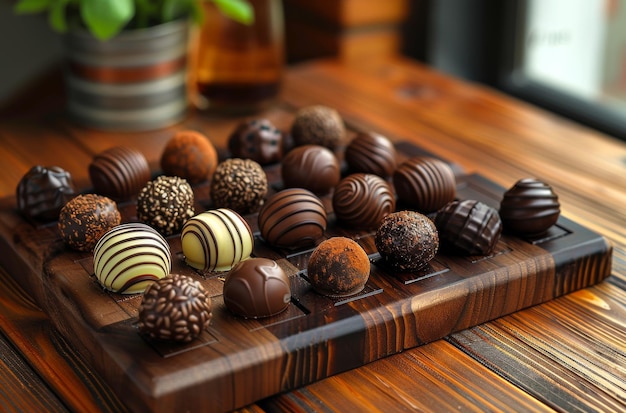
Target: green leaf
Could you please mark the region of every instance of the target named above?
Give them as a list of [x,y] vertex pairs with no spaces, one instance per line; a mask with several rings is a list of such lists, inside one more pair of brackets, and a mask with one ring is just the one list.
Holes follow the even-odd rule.
[[106,40],[118,34],[132,18],[135,12],[135,9],[133,0],[82,0],[81,7],[81,16],[87,27],[94,36],[102,40]]
[[53,29],[59,32],[63,33],[67,31],[68,27],[66,17],[66,7],[70,0],[56,0],[51,4],[48,19],[50,24]]
[[250,3],[244,0],[211,0],[224,15],[235,21],[248,25],[254,22],[254,11]]
[[195,0],[164,0],[162,5],[161,16],[162,21],[165,22],[173,20],[182,16],[190,14],[191,9],[192,10]]
[[41,12],[48,9],[52,1],[53,0],[21,0],[15,4],[13,9],[15,13],[19,14],[32,13],[36,13]]

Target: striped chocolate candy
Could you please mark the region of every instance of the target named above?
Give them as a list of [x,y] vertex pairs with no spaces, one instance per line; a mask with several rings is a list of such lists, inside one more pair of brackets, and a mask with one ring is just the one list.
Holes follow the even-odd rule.
[[425,157],[415,157],[407,160],[400,165],[393,174],[393,182],[399,201],[417,209],[420,213],[427,213],[434,212],[448,203],[454,200],[456,193],[456,181],[454,173],[451,167],[443,161],[435,158]]
[[116,146],[99,153],[93,159],[88,168],[90,179],[96,192],[102,195],[110,197],[116,200],[125,200],[137,195],[138,193],[150,179],[150,169],[147,160],[141,152],[133,148],[122,146]]
[[107,232],[98,242],[94,250],[94,269],[97,280],[108,290],[124,294],[141,293],[152,282],[168,275],[171,270],[172,260],[169,246],[166,240],[155,230],[146,224],[138,223],[129,223],[116,226]]
[[235,211],[225,208],[220,208],[201,213],[189,219],[183,227],[181,236],[182,248],[187,265],[203,271],[227,271],[241,261],[250,257],[254,243],[252,232],[246,221]]

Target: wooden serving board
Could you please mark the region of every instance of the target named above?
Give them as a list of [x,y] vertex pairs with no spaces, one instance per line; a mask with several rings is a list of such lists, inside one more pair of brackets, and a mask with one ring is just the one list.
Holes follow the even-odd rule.
[[[254,255],[275,259],[290,277],[293,297],[287,311],[273,317],[253,321],[236,317],[225,309],[221,293],[224,273],[199,273],[184,264],[179,236],[169,237],[174,262],[172,271],[194,276],[210,292],[213,302],[213,319],[209,328],[196,341],[183,345],[150,341],[138,333],[136,316],[142,295],[125,296],[105,291],[94,278],[92,255],[68,250],[57,233],[56,224],[40,225],[25,221],[15,210],[13,199],[5,200],[0,211],[0,262],[49,315],[56,328],[105,379],[131,409],[139,411],[224,411],[244,406],[265,397],[302,386],[332,375],[443,337],[456,332],[596,283],[611,275],[611,248],[604,238],[563,217],[542,238],[526,239],[504,235],[491,256],[456,256],[439,253],[424,270],[414,273],[389,273],[382,265],[374,244],[374,233],[350,231],[335,223],[329,197],[323,200],[329,212],[329,225],[326,236],[347,236],[357,240],[369,255],[372,263],[370,278],[363,292],[347,298],[333,299],[314,293],[306,279],[306,266],[311,250],[292,252],[271,249],[260,239],[255,214],[246,217],[256,236]],[[465,175],[457,170],[457,199],[475,199],[497,208],[504,190],[478,175]],[[196,186],[197,212],[211,207],[206,186]],[[266,169],[273,192],[281,189],[279,166],[273,166]],[[124,222],[136,220],[134,203],[119,204]],[[419,148],[401,141],[397,151],[406,157],[424,153]]]

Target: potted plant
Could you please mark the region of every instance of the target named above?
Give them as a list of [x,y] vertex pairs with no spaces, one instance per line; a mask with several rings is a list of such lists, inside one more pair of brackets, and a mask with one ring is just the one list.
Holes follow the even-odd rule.
[[112,130],[143,130],[164,127],[180,121],[186,113],[188,105],[187,82],[187,70],[189,55],[189,21],[202,22],[204,2],[211,2],[228,18],[247,24],[253,20],[253,10],[247,0],[18,0],[14,9],[16,13],[47,13],[50,26],[56,31],[63,34],[67,55],[66,75],[69,116],[86,126]]

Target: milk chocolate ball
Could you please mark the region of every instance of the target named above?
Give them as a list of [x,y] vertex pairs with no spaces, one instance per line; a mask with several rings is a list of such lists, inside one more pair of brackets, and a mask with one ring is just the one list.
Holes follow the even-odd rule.
[[361,132],[356,135],[348,145],[345,152],[345,159],[351,172],[370,173],[385,178],[391,176],[397,167],[397,155],[396,150],[393,144],[389,139],[382,135],[374,132]]
[[281,172],[284,185],[287,188],[304,188],[321,195],[326,194],[340,182],[341,174],[339,162],[333,152],[323,146],[317,145],[303,145],[293,149],[283,158]]
[[323,146],[334,150],[344,139],[345,135],[345,128],[343,120],[336,110],[326,106],[320,105],[315,105],[302,108],[297,112],[292,126],[291,133],[295,146],[308,145],[313,144]]
[[456,192],[456,179],[453,171],[449,165],[439,159],[427,157],[413,157],[402,163],[393,174],[393,184],[399,201],[424,213],[434,212],[455,198]]
[[515,233],[530,235],[543,233],[556,223],[560,214],[560,204],[557,196],[550,185],[535,178],[527,178],[516,181],[515,185],[505,192],[501,201],[499,213],[505,230]]

